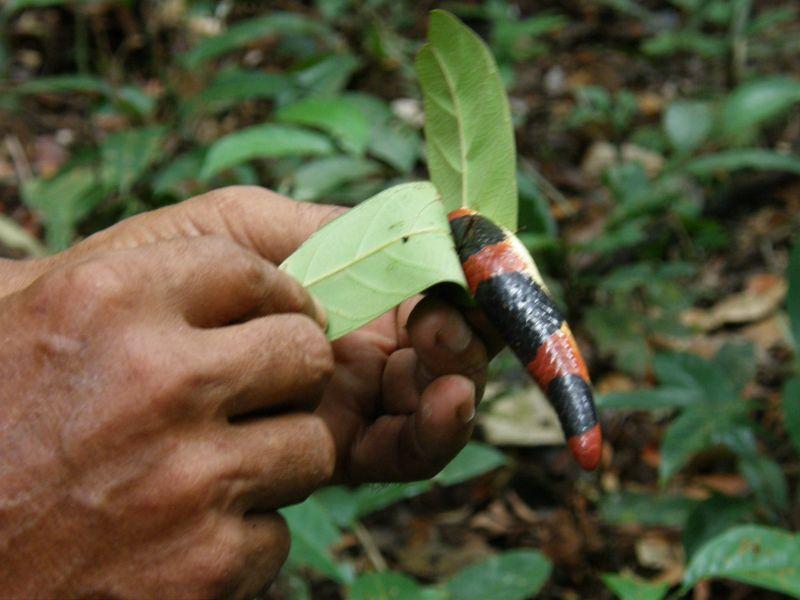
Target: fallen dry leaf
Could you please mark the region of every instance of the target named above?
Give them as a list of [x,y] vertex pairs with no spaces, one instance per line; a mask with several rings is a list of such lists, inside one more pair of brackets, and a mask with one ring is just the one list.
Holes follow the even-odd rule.
[[706,331],[710,331],[727,324],[740,324],[758,321],[770,315],[783,303],[787,290],[787,283],[782,277],[771,274],[760,274],[750,278],[745,290],[727,297],[709,309],[703,309],[693,308],[686,311],[680,316],[684,325]]
[[636,541],[635,550],[638,563],[644,567],[660,570],[671,570],[681,566],[684,562],[684,558],[683,549],[680,543],[672,541],[656,533],[650,533]]
[[493,401],[486,412],[481,412],[478,417],[478,423],[482,427],[486,440],[493,445],[534,446],[551,445],[560,445],[564,443],[564,435],[554,411],[540,390],[532,385]]

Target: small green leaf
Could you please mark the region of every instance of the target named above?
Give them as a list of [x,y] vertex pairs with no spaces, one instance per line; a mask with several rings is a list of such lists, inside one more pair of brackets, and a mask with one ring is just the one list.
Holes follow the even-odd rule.
[[404,300],[436,283],[450,282],[465,286],[463,272],[454,248],[447,219],[435,188],[427,181],[396,186],[378,194],[332,222],[309,238],[281,267],[303,284],[325,307],[328,317],[328,337],[333,340],[360,327],[395,307]]
[[350,101],[347,97],[315,98],[311,97],[281,108],[276,114],[277,120],[287,123],[303,125],[319,129],[328,133],[338,141],[344,150],[357,155],[362,155],[369,141],[371,125],[358,104]]
[[492,446],[476,442],[471,442],[433,479],[438,483],[448,486],[460,483],[507,464],[507,460],[504,454]]
[[323,37],[332,37],[336,35],[324,24],[295,13],[273,12],[269,14],[237,23],[219,35],[207,39],[200,42],[183,57],[184,64],[191,69],[196,69],[204,62],[268,37],[283,35],[317,35]]
[[195,116],[201,114],[209,114],[223,110],[243,101],[255,99],[271,99],[285,93],[291,86],[289,78],[284,75],[269,73],[257,70],[247,70],[235,68],[222,71],[209,86],[180,106],[181,113],[185,116]]
[[718,404],[701,404],[687,409],[671,423],[664,437],[661,448],[661,461],[659,467],[659,477],[662,484],[666,482],[689,461],[692,456],[698,452],[723,443],[728,435],[737,427],[736,419],[744,408],[744,404],[734,401],[727,406]]
[[421,141],[418,133],[409,127],[399,123],[384,123],[373,127],[368,150],[371,155],[384,161],[402,173],[410,173],[420,156],[421,150]]
[[8,248],[12,248],[24,251],[28,255],[34,257],[39,257],[46,254],[46,250],[39,241],[15,221],[5,215],[0,214],[0,242]]
[[795,348],[795,357],[800,371],[800,236],[797,236],[791,254],[787,274],[788,285],[787,298],[787,309],[790,321],[790,326]]
[[458,573],[447,582],[444,587],[454,600],[484,600],[490,598],[501,598],[505,600],[522,600],[533,597],[541,588],[549,577],[552,568],[549,560],[537,551],[515,550],[505,552],[468,567]]
[[685,168],[692,174],[699,177],[709,177],[719,173],[726,173],[746,169],[772,171],[782,171],[800,174],[800,156],[779,153],[771,150],[753,148],[751,149],[734,149],[704,156],[695,159],[686,164]]
[[200,176],[201,180],[208,180],[219,172],[256,158],[276,158],[290,156],[308,156],[330,154],[334,149],[328,138],[318,133],[297,127],[271,124],[263,124],[250,127],[230,134],[216,141],[208,151]]
[[600,513],[602,520],[608,523],[618,525],[628,525],[633,524],[647,526],[655,526],[683,528],[693,509],[698,505],[698,501],[680,495],[660,494],[650,494],[624,491],[618,493],[610,494],[602,498],[600,505]]
[[349,600],[446,600],[446,596],[440,591],[433,588],[425,588],[409,577],[403,574],[395,572],[379,572],[375,573],[367,573],[360,575],[351,588],[348,595]]
[[710,105],[704,102],[696,101],[678,101],[671,104],[665,113],[663,126],[669,140],[675,150],[684,153],[688,153],[700,146],[707,138],[712,128],[713,122],[713,115]]
[[621,600],[660,600],[665,597],[670,586],[667,582],[655,583],[646,581],[632,575],[612,574],[609,573],[602,576],[603,583]]
[[330,515],[318,501],[313,497],[300,504],[283,509],[280,512],[286,520],[291,533],[292,543],[287,563],[295,567],[302,566],[308,566],[328,576],[341,583],[352,580],[352,571],[343,564],[338,564],[333,558],[330,552],[330,546],[340,539],[341,533]]
[[48,180],[37,179],[26,181],[21,190],[23,201],[28,207],[37,211],[41,216],[45,225],[48,250],[59,251],[67,248],[74,238],[76,227],[104,198],[104,190],[97,177],[91,169],[84,167],[77,167],[65,171]]
[[686,555],[690,558],[708,541],[732,527],[753,519],[755,508],[753,500],[720,495],[715,495],[699,504],[690,512],[683,534],[683,544]]
[[347,183],[372,176],[381,172],[381,166],[376,162],[361,158],[346,156],[331,156],[310,161],[295,171],[293,177],[294,183],[291,196],[295,199],[301,201],[317,200]]
[[37,78],[14,86],[13,92],[19,94],[62,93],[69,92],[76,92],[102,94],[107,94],[111,91],[109,85],[103,80],[92,76],[77,74],[68,74],[64,75]]
[[153,189],[156,194],[169,194],[179,197],[190,196],[190,184],[197,181],[205,156],[205,151],[200,148],[179,155],[156,173],[153,178],[152,183]]
[[784,384],[782,397],[782,401],[784,420],[785,425],[796,451],[800,454],[800,377],[795,377],[790,379]]
[[730,579],[798,597],[800,593],[800,536],[778,529],[755,525],[744,525],[729,530],[705,544],[692,558],[685,573],[682,593],[686,592],[699,582],[706,579],[717,578]]
[[613,392],[599,395],[596,399],[596,407],[602,410],[652,410],[687,407],[703,400],[702,394],[697,390],[671,387],[662,387],[654,389],[644,389],[628,392]]
[[429,41],[417,55],[416,70],[424,96],[427,161],[431,179],[440,192],[447,211],[463,206],[470,207],[514,232],[517,227],[516,159],[513,134],[507,98],[497,67],[487,47],[478,36],[449,13],[437,9],[430,14]]
[[739,469],[763,507],[785,510],[789,503],[787,483],[781,466],[773,460],[763,455],[756,454],[751,456],[741,456],[739,463]]
[[123,131],[111,134],[104,140],[100,150],[102,162],[102,176],[105,184],[112,188],[116,188],[119,193],[126,193],[158,158],[163,150],[163,142],[165,134],[165,129],[161,127],[146,128]]
[[344,54],[328,54],[318,60],[292,73],[292,78],[296,85],[304,89],[310,94],[321,96],[329,96],[337,94],[343,90],[352,76],[361,67],[361,60],[350,53]]
[[736,137],[748,133],[756,127],[784,114],[794,105],[800,102],[800,81],[784,77],[770,77],[745,83],[734,90],[726,99],[721,108],[719,123],[720,133],[724,136]]

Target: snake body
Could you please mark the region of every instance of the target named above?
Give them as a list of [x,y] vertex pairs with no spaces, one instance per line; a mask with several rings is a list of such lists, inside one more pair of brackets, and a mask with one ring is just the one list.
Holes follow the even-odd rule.
[[528,251],[514,235],[471,209],[461,208],[451,212],[448,217],[466,280],[478,306],[520,360],[543,391],[556,411],[573,455],[582,468],[593,471],[599,463],[602,449],[602,437],[594,402],[590,379],[583,359],[568,325],[552,299]]

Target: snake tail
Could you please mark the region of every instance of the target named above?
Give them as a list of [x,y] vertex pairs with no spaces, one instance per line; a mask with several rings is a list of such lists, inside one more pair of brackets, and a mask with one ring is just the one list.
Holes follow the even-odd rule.
[[602,451],[602,436],[594,403],[592,388],[586,366],[568,324],[552,299],[527,249],[513,234],[471,209],[461,208],[451,212],[448,217],[466,280],[478,306],[516,355],[545,394],[557,414],[573,456],[584,470],[593,470],[599,465]]

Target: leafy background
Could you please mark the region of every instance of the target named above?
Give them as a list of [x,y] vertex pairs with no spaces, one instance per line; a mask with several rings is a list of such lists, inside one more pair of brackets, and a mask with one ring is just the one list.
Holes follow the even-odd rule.
[[392,185],[425,178],[421,129],[424,118],[412,60],[425,38],[427,10],[444,6],[459,15],[489,43],[507,87],[519,155],[520,237],[531,248],[568,314],[596,381],[607,443],[599,474],[580,474],[559,442],[551,414],[508,355],[496,359],[487,398],[480,408],[478,440],[434,480],[403,485],[326,490],[285,512],[295,534],[290,563],[269,595],[276,598],[333,597],[526,598],[600,597],[659,598],[670,590],[703,597],[759,598],[800,593],[800,504],[798,500],[800,433],[800,256],[800,7],[791,0],[607,0],[447,2],[336,0],[255,2],[167,0],[162,2],[7,0],[0,11],[0,243],[4,256],[20,257],[53,251],[127,216],[230,183],[259,183],[304,200],[354,204]]

